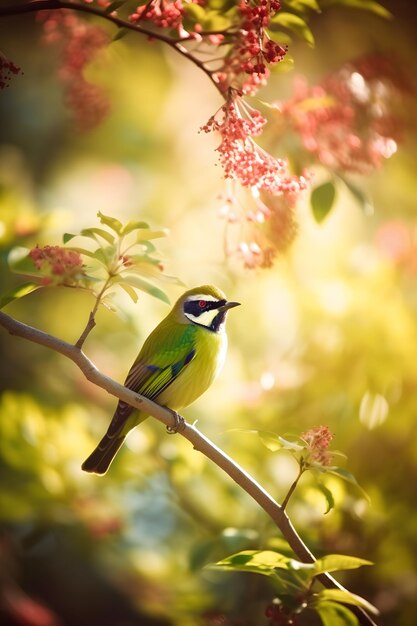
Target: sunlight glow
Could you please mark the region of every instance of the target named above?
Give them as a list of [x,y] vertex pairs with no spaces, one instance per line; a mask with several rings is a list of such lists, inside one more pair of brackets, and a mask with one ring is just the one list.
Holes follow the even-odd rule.
[[319,299],[322,307],[328,312],[335,315],[343,315],[349,307],[351,296],[350,292],[347,286],[342,281],[332,280],[334,281],[329,281],[320,286],[319,293]]
[[262,388],[264,391],[268,391],[272,389],[274,387],[275,383],[275,377],[273,373],[268,371],[266,371],[261,375],[260,380],[260,384]]

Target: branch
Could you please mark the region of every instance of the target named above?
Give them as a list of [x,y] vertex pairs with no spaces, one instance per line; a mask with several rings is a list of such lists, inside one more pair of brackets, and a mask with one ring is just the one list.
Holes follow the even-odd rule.
[[[151,39],[161,41],[189,60],[205,73],[220,93],[224,96],[217,82],[213,79],[212,72],[205,67],[204,63],[191,54],[181,43],[194,40],[192,36],[177,39],[156,31],[148,29],[118,17],[112,13],[106,13],[106,11],[89,4],[81,4],[65,0],[33,0],[26,3],[0,7],[0,17],[18,15],[46,10],[50,11],[54,10],[67,9],[97,16],[114,24],[118,27],[136,32],[146,36]],[[211,34],[211,32],[203,33],[204,34]]]
[[[132,406],[147,413],[167,426],[174,428],[176,424],[176,419],[170,410],[157,404],[125,387],[99,371],[89,358],[76,346],[16,320],[0,310],[0,324],[12,335],[18,336],[53,350],[65,356],[74,362],[89,381]],[[192,425],[185,422],[180,434],[186,438],[193,445],[194,449],[200,452],[228,474],[246,493],[251,496],[270,517],[277,526],[295,554],[304,563],[315,563],[315,557],[297,533],[285,511],[262,486],[257,483],[249,474],[212,442]],[[371,618],[364,610],[359,607],[350,606],[362,626],[377,626]],[[344,590],[343,586],[327,572],[316,577],[326,587]]]

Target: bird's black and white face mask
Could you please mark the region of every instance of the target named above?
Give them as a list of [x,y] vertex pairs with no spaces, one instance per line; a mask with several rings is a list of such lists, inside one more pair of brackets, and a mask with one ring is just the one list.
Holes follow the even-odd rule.
[[229,309],[240,304],[236,302],[229,302],[224,299],[219,300],[213,296],[206,294],[194,294],[186,299],[183,306],[184,316],[192,323],[204,327],[213,332],[219,332],[223,329],[227,311]]

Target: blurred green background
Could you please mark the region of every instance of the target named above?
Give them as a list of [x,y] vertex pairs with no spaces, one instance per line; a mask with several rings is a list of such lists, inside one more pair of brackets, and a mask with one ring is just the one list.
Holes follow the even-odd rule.
[[[1,50],[25,71],[0,94],[0,291],[6,291],[21,280],[7,271],[7,254],[15,245],[60,244],[62,233],[97,225],[97,211],[126,219],[142,219],[171,232],[159,245],[167,271],[191,286],[211,281],[244,306],[228,317],[229,353],[222,377],[184,414],[250,472],[280,502],[298,471],[290,455],[268,451],[256,436],[235,430],[248,428],[295,434],[324,423],[335,433],[334,446],[348,455],[347,466],[371,498],[334,478],[326,482],[335,496],[335,508],[325,516],[326,502],[306,474],[289,506],[290,518],[315,553],[346,553],[369,559],[376,564],[339,577],[344,584],[378,606],[381,626],[413,626],[417,612],[417,491],[417,231],[415,181],[416,128],[412,116],[397,154],[369,177],[355,177],[355,183],[374,199],[375,212],[365,216],[348,192],[340,187],[335,208],[321,226],[315,223],[306,199],[298,209],[299,233],[294,245],[270,270],[248,271],[223,254],[224,223],[216,216],[224,183],[215,155],[216,138],[197,131],[222,103],[205,76],[178,55],[131,35],[110,45],[103,57],[88,68],[89,75],[110,95],[111,113],[100,126],[87,133],[76,132],[63,100],[54,55],[39,42],[40,26],[33,15],[0,19]],[[263,577],[212,572],[202,566],[240,550],[278,545],[278,531],[253,501],[179,437],[167,437],[160,423],[150,420],[134,432],[104,479],[81,473],[80,465],[105,430],[116,401],[86,381],[72,363],[52,352],[0,332],[0,466],[1,470],[0,609],[2,623],[41,626],[172,624],[184,626],[261,626],[268,623],[262,612],[275,593]],[[294,41],[295,70],[313,83],[351,59],[368,52],[383,52],[397,58],[399,70],[414,72],[416,8],[410,1],[383,2],[395,15],[391,22],[361,11],[333,8],[311,18],[316,48]],[[102,371],[122,382],[144,338],[167,311],[167,306],[143,294],[137,306],[120,296],[123,319],[102,308],[84,350]],[[57,287],[36,292],[7,306],[6,313],[69,341],[77,340],[93,304],[91,295]],[[281,100],[291,94],[294,73],[274,75],[264,97]],[[168,294],[173,301],[181,291],[173,286]],[[313,615],[301,623],[317,624]]]

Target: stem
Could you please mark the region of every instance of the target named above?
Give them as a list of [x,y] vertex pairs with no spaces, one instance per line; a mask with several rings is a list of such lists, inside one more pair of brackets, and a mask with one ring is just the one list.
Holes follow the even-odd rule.
[[292,484],[288,492],[281,505],[283,511],[286,507],[290,498],[295,490],[300,479],[305,470],[304,469],[300,463],[300,465],[299,472],[296,478]]
[[[53,10],[68,9],[94,15],[112,23],[121,28],[129,30],[145,35],[149,38],[163,42],[197,66],[200,70],[204,72],[215,86],[222,96],[224,95],[218,84],[214,79],[211,71],[206,68],[203,62],[198,59],[183,46],[181,43],[194,40],[192,35],[178,39],[169,36],[159,32],[148,29],[138,24],[130,22],[89,4],[80,4],[66,0],[34,0],[25,4],[11,5],[0,8],[0,17],[7,16],[18,15],[45,10]],[[213,34],[209,31],[206,33],[201,33],[202,37],[205,34]]]
[[[166,425],[175,428],[177,421],[170,410],[155,403],[144,396],[138,394],[118,383],[99,371],[86,355],[76,346],[16,320],[0,310],[0,323],[10,334],[18,336],[53,350],[67,357],[76,364],[88,380],[137,409],[144,411]],[[283,508],[274,500],[270,494],[230,457],[193,426],[184,421],[184,427],[180,432],[193,446],[195,450],[199,451],[228,474],[230,478],[252,497],[273,520],[300,561],[307,563],[315,563],[315,557],[299,536]],[[360,607],[350,606],[350,610],[354,612],[362,626],[377,626],[370,616]],[[325,587],[345,590],[343,586],[328,573],[324,573],[316,577]]]
[[98,308],[103,296],[111,281],[112,276],[108,276],[101,290],[97,296],[96,295],[96,300],[93,308],[89,315],[89,318],[86,326],[75,344],[75,348],[81,349],[87,337],[92,330],[96,326],[95,316],[97,312]]

